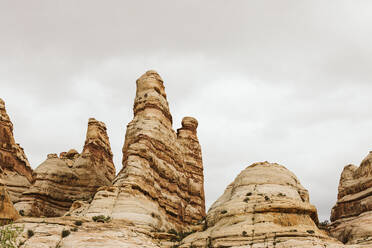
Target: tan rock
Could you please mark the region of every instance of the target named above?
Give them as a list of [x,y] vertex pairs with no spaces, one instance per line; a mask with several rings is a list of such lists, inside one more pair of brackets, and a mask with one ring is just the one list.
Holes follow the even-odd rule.
[[198,124],[195,118],[187,117],[182,121],[182,126],[177,133],[172,129],[172,117],[170,113],[162,78],[154,71],[148,71],[137,80],[137,89],[134,107],[134,119],[128,124],[123,151],[123,168],[115,179],[112,187],[104,187],[99,190],[90,206],[84,210],[74,209],[71,213],[77,212],[81,215],[86,216],[105,215],[110,216],[115,220],[124,220],[147,228],[166,231],[173,228],[180,230],[202,219],[205,215],[205,205],[203,180],[203,169],[201,151],[196,131]]
[[364,159],[359,167],[352,165],[346,166],[342,172],[338,190],[338,199],[336,205],[332,208],[331,219],[332,223],[330,231],[332,235],[341,241],[348,244],[368,244],[372,246],[372,240],[371,236],[372,232],[372,152],[370,152],[368,156]]
[[22,148],[19,144],[16,144],[14,139],[13,132],[13,125],[6,111],[4,101],[0,98],[0,185],[4,185],[6,186],[13,204],[14,203],[18,202],[22,193],[29,188],[33,180],[33,172],[30,166],[26,156]]
[[343,247],[341,243],[331,238],[324,232],[317,228],[318,219],[316,208],[310,204],[308,192],[300,183],[294,174],[281,165],[265,162],[253,164],[240,173],[233,183],[228,186],[224,193],[212,206],[208,212],[205,222],[205,231],[194,233],[183,240],[180,247],[263,247]]
[[115,175],[115,168],[112,160],[113,156],[111,150],[108,136],[107,136],[105,124],[92,118],[89,120],[87,134],[83,151],[80,155],[76,150],[72,149],[70,151],[61,153],[59,157],[55,154],[49,154],[47,160],[40,165],[35,171],[35,182],[28,191],[24,192],[21,202],[16,204],[16,208],[24,211],[25,214],[31,216],[43,216],[54,217],[63,215],[69,210],[73,202],[79,200],[91,200],[99,187],[111,185]]
[[7,224],[16,220],[20,217],[17,210],[15,209],[8,193],[5,187],[0,187],[0,201],[1,199],[0,206],[0,225],[2,225]]

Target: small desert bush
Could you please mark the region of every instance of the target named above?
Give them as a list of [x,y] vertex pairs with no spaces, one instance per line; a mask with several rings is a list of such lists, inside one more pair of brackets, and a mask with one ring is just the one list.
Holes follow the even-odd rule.
[[17,237],[23,232],[24,228],[24,227],[13,226],[12,224],[5,226],[0,228],[0,247],[3,248],[16,248],[18,247],[16,243]]

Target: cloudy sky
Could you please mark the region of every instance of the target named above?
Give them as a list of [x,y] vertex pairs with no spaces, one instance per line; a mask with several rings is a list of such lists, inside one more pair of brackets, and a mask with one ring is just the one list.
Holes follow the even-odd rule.
[[241,0],[180,1],[168,0],[149,1],[37,0],[0,0],[0,95],[6,102],[8,112],[14,124],[16,141],[23,146],[34,169],[50,154],[74,149],[81,150],[84,142],[88,118],[94,117],[106,123],[118,171],[121,167],[121,149],[124,142],[125,128],[133,116],[132,109],[135,93],[135,80],[148,69],[156,69],[164,79],[171,110],[175,121],[174,128],[179,128],[182,116],[191,115],[199,120],[199,136],[203,151],[207,205],[211,205],[241,170],[255,161],[279,162],[294,172],[309,191],[311,202],[317,206],[321,220],[329,218],[331,208],[336,201],[338,181],[343,167],[349,163],[358,164],[367,155],[372,145],[372,45],[372,0],[312,0]]

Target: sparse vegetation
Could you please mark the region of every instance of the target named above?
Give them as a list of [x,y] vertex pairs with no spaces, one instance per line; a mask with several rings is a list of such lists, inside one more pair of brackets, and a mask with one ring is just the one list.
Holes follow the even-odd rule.
[[72,233],[68,230],[63,230],[61,234],[61,237],[64,238],[70,235]]
[[244,203],[245,201],[247,203],[250,199],[251,198],[247,197],[244,199]]
[[307,230],[307,233],[312,234],[316,233],[312,230]]
[[243,231],[242,234],[245,238],[247,236],[247,232],[245,231]]
[[226,214],[227,212],[227,210],[223,210],[222,209],[221,214]]
[[92,219],[95,223],[96,222],[106,223],[111,221],[111,217],[102,215],[98,215],[100,216],[96,216],[92,217]]
[[73,223],[77,226],[82,226],[83,222],[79,220],[78,220]]
[[24,210],[20,210],[19,213],[22,217],[23,216],[26,214],[24,214]]
[[270,198],[267,196],[265,196],[265,201],[270,201]]
[[252,194],[252,192],[249,192],[245,195],[247,196],[251,196]]
[[77,232],[79,230],[77,229],[79,228],[75,227],[70,230],[73,232]]
[[30,238],[34,236],[34,231],[29,229],[28,231],[27,229],[27,234],[28,238]]
[[280,193],[279,192],[278,197],[285,197],[286,195],[287,194]]
[[19,235],[23,232],[24,228],[22,227],[14,226],[11,224],[0,228],[0,247],[9,248],[17,248],[16,240]]

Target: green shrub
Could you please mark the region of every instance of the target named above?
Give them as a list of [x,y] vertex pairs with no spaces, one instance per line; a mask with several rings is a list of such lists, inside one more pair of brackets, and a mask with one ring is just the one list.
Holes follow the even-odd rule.
[[316,233],[312,230],[307,230],[307,233],[312,234]]
[[227,212],[227,210],[223,210],[222,209],[221,214],[226,214]]
[[267,196],[265,196],[265,200],[268,201],[270,201],[270,198]]
[[95,222],[99,222],[106,223],[111,221],[111,217],[107,216],[107,217],[103,215],[98,215],[100,216],[96,216],[92,217],[92,220]]
[[73,232],[77,232],[79,230],[77,229],[79,228],[75,227],[70,230]]
[[25,227],[20,227],[14,226],[11,224],[0,228],[0,247],[3,248],[17,248],[16,240],[19,235],[23,232],[24,228]]
[[77,226],[82,226],[83,222],[79,220],[78,220],[73,223]]
[[247,236],[247,232],[245,231],[243,231],[242,234],[245,238]]
[[64,238],[70,235],[72,233],[68,230],[63,230],[61,234],[62,238]]
[[34,231],[29,229],[27,232],[28,239],[29,238],[30,238],[34,236]]
[[245,201],[247,203],[250,199],[251,198],[247,197],[244,199],[244,203]]
[[20,210],[19,213],[22,217],[23,216],[26,214],[24,214],[24,210]]
[[252,192],[249,192],[245,195],[247,196],[251,196],[252,194]]

